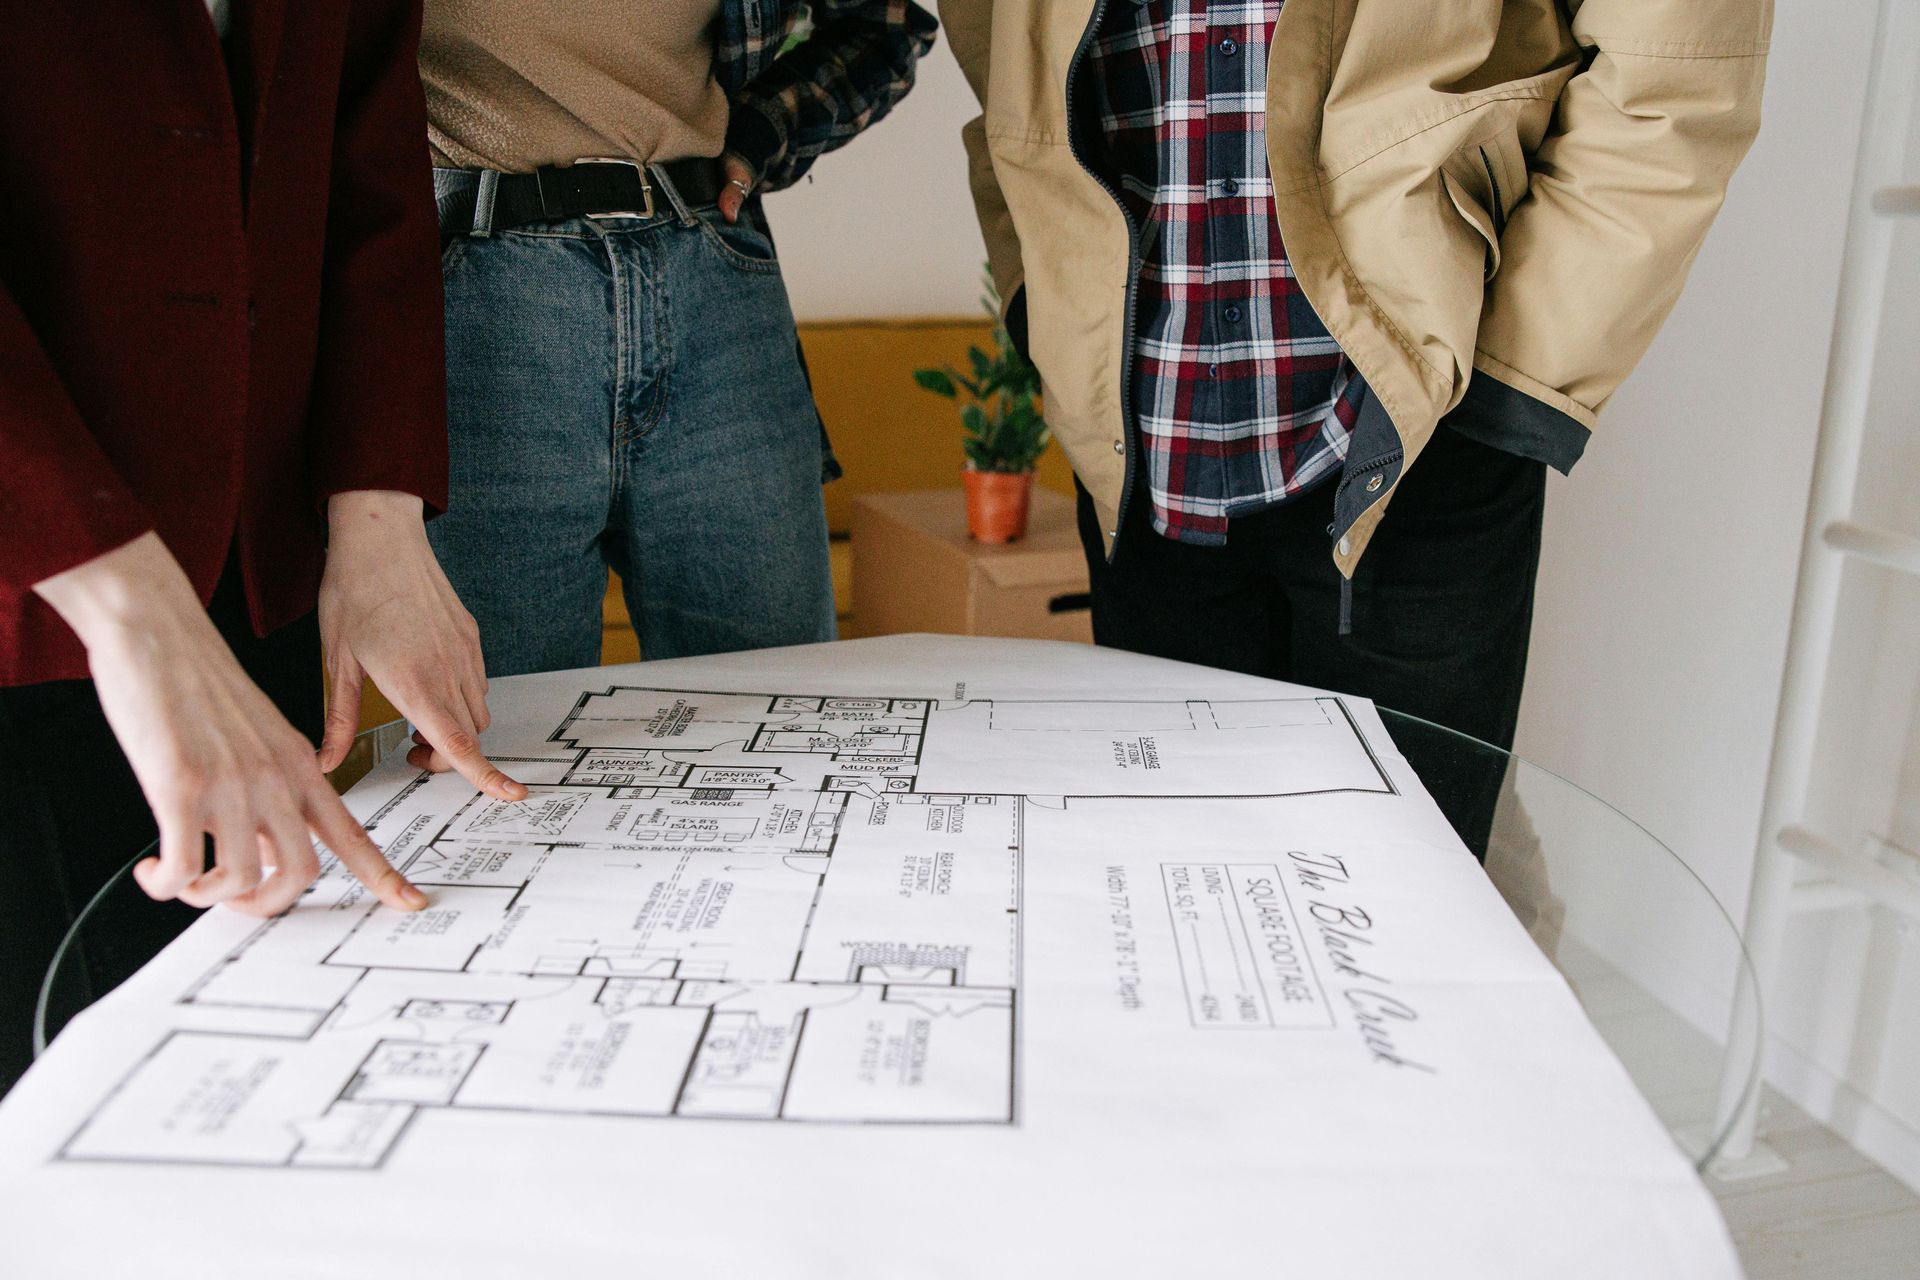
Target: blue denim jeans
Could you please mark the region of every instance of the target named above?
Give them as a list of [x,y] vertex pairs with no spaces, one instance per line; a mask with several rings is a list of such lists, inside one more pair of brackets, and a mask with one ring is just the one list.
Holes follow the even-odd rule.
[[831,640],[835,624],[821,480],[821,431],[796,346],[794,322],[770,239],[747,218],[730,227],[711,209],[642,219],[576,220],[452,240],[443,253],[451,439],[451,509],[428,526],[433,545],[457,592],[479,624],[489,675],[505,675],[597,664],[607,566],[620,575],[643,656],[658,658]]

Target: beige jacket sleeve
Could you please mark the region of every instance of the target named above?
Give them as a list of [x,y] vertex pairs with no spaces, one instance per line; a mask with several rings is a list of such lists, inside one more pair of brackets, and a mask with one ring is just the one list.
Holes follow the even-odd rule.
[[1585,63],[1558,99],[1552,127],[1533,157],[1528,198],[1518,203],[1501,236],[1502,264],[1484,302],[1475,368],[1587,425],[1640,359],[1675,302],[1731,177],[1757,132],[1772,0],[1571,0],[1572,29]]
[[[989,268],[1003,306],[1011,304],[1024,279],[1018,239],[988,151],[984,112],[964,125],[962,135],[968,158],[970,185],[988,255]],[[950,46],[983,110],[987,100],[994,0],[939,0],[939,16]]]

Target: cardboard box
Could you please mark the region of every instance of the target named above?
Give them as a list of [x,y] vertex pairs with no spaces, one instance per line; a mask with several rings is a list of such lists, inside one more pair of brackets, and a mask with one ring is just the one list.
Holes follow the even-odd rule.
[[855,637],[924,632],[1092,642],[1087,572],[1071,499],[1040,488],[1033,492],[1028,534],[1015,543],[995,547],[977,543],[967,535],[963,492],[956,488],[905,493],[862,495],[854,500],[852,517],[853,609],[845,634]]

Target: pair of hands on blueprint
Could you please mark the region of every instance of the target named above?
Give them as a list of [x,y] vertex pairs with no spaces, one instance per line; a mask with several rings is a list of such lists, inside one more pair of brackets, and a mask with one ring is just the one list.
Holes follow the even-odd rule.
[[[419,730],[409,761],[420,768],[456,769],[481,790],[503,800],[523,799],[527,791],[487,761],[476,740],[487,727],[486,682],[477,628],[454,594],[426,539],[419,498],[393,491],[337,494],[329,503],[329,548],[318,608],[331,685],[325,736],[317,754],[240,667],[167,547],[154,532],[36,585],[85,643],[100,701],[159,824],[159,856],[136,865],[135,876],[148,895],[204,907],[222,902],[250,914],[271,915],[291,905],[320,872],[311,832],[388,906],[407,912],[425,906],[426,897],[391,866],[322,776],[342,762],[356,732],[363,682],[370,676]],[[205,835],[214,837],[214,867],[205,867]]]

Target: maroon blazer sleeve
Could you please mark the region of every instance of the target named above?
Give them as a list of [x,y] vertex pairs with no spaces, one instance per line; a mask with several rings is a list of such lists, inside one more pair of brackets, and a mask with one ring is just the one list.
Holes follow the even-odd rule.
[[445,508],[448,478],[442,287],[438,263],[438,224],[428,155],[425,104],[417,66],[421,0],[355,0],[349,22],[333,155],[318,354],[312,403],[314,500],[323,508],[331,494],[355,489],[396,489],[422,497],[431,515]]
[[0,286],[0,532],[0,596],[19,597],[34,584],[113,549],[151,529],[154,522],[99,448],[13,296]]

